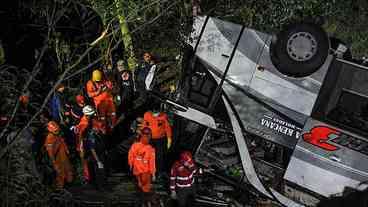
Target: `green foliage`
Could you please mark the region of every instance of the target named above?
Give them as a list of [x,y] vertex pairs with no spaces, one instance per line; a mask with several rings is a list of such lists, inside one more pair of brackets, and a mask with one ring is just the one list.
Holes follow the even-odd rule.
[[[179,54],[181,45],[185,37],[184,32],[188,33],[188,12],[185,11],[189,9],[181,0],[170,1],[166,0],[114,0],[123,6],[119,8],[111,6],[114,2],[113,0],[108,1],[100,0],[88,0],[103,18],[105,23],[110,22],[118,21],[117,17],[123,12],[119,9],[123,9],[130,31],[138,30],[132,35],[133,41],[134,51],[137,57],[141,57],[141,54],[145,51],[158,51],[158,56],[169,56],[174,57]],[[175,50],[167,50],[167,48],[175,48]],[[152,20],[156,20],[149,24],[145,25]]]

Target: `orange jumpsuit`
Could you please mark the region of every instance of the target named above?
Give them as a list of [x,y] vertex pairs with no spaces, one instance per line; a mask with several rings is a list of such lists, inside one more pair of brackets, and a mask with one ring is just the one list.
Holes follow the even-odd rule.
[[[89,123],[88,117],[84,115],[80,120],[79,124],[75,127],[77,128],[76,132],[76,141],[77,145],[76,147],[78,152],[82,153],[81,152],[83,149],[83,141],[86,135],[86,131],[88,127]],[[107,133],[106,132],[106,128],[105,130],[103,123],[93,118],[92,123],[92,128],[97,129],[103,134]],[[83,170],[83,175],[86,180],[89,180],[90,178],[89,172],[88,169],[88,162],[82,158],[81,158]]]
[[146,193],[151,191],[151,188],[152,176],[154,176],[156,172],[155,161],[155,151],[154,149],[151,145],[147,144],[143,144],[142,142],[135,142],[131,147],[128,154],[128,161],[129,165],[133,171],[133,173],[136,177],[138,182],[138,185],[141,190]]
[[163,138],[172,138],[172,129],[168,121],[168,118],[166,114],[161,112],[157,117],[153,116],[153,112],[149,111],[144,114],[144,118],[143,127],[148,127],[151,129],[152,133],[152,138],[153,140]]
[[70,182],[73,180],[72,166],[71,165],[68,156],[69,152],[63,138],[61,136],[50,133],[49,133],[46,138],[44,145],[47,151],[50,158],[54,158],[56,160],[53,164],[54,168],[56,172],[56,186],[59,188],[63,188],[64,184],[65,181]]
[[[98,113],[98,115],[105,123],[108,131],[111,131],[112,127],[116,124],[117,120],[116,115],[116,108],[113,100],[113,96],[107,91],[109,90],[107,89],[112,90],[112,85],[111,81],[94,82],[90,79],[87,83],[86,87],[89,98],[93,98],[94,103]],[[98,89],[105,87],[106,89],[99,92]],[[111,120],[105,120],[108,116]]]
[[167,151],[167,144],[168,142],[172,143],[172,130],[170,124],[169,124],[167,115],[164,113],[159,113],[158,116],[154,116],[152,112],[148,110],[144,115],[143,127],[147,127],[151,129],[152,133],[152,138],[151,143],[155,150],[156,154],[156,167],[159,174],[162,174],[165,170],[166,159]]

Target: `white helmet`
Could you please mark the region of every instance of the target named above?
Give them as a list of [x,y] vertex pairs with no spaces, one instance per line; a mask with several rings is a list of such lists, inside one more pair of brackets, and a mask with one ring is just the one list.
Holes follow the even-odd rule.
[[85,105],[87,106],[83,107],[83,111],[82,109],[84,115],[94,115],[95,113],[95,111],[93,107],[89,105]]

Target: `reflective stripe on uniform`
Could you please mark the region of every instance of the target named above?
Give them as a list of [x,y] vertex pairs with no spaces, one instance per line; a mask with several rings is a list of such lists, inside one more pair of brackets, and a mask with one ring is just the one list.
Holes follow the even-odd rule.
[[140,157],[137,157],[136,160],[141,161],[144,163],[148,163],[148,160],[146,160]]
[[187,184],[182,184],[176,183],[176,186],[179,187],[183,188],[184,187],[191,187],[193,184],[194,182],[194,178],[191,183]]
[[195,174],[196,171],[194,171],[188,176],[183,177],[177,176],[176,179],[179,180],[188,180],[192,179],[194,174]]

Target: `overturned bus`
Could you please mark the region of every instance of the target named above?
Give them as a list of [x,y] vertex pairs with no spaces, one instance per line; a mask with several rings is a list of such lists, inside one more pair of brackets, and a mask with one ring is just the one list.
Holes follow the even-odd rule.
[[366,137],[368,130],[368,68],[360,64],[354,63],[346,46],[335,42],[319,27],[311,23],[292,24],[287,26],[277,35],[270,35],[236,24],[209,17],[200,17],[195,20],[187,52],[183,60],[186,64],[176,98],[164,100],[178,117],[177,122],[178,146],[191,147],[195,153],[196,161],[210,172],[227,181],[229,185],[246,188],[253,192],[286,206],[314,206],[323,198],[341,194],[346,187],[358,188],[361,183],[368,180],[368,141]]

